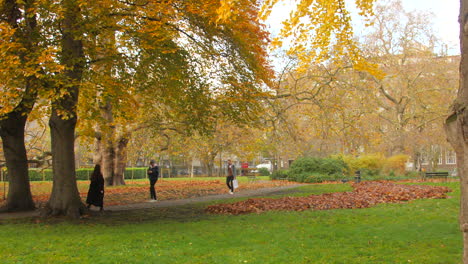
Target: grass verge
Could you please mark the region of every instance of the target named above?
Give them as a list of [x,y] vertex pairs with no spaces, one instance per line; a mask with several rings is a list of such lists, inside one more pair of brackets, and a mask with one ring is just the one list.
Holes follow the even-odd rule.
[[[454,190],[449,199],[439,200],[421,200],[399,204],[383,204],[373,208],[350,210],[311,211],[299,212],[273,212],[236,216],[218,216],[205,214],[203,210],[206,204],[129,212],[108,212],[103,215],[71,222],[54,219],[43,221],[27,220],[1,221],[0,252],[2,263],[425,263],[461,263],[462,241],[457,222],[459,206],[459,183],[429,183],[448,186]],[[311,185],[300,187],[290,192],[276,193],[274,197],[289,195],[297,196],[349,190],[348,184],[332,184],[328,185]]]

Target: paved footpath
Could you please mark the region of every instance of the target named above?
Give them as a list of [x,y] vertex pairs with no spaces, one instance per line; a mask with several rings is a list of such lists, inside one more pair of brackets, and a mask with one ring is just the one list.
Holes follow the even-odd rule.
[[[252,190],[243,190],[236,192],[232,195],[227,193],[190,198],[177,200],[166,200],[154,202],[147,202],[123,205],[118,205],[104,207],[106,211],[122,211],[143,209],[158,208],[171,207],[192,204],[202,202],[206,202],[215,200],[219,200],[232,198],[249,197],[261,196],[275,193],[290,189],[295,188],[303,184],[294,184],[290,185],[278,187],[264,188]],[[32,217],[39,217],[39,209],[34,211],[25,212],[7,213],[0,213],[0,220],[6,219],[10,219]]]

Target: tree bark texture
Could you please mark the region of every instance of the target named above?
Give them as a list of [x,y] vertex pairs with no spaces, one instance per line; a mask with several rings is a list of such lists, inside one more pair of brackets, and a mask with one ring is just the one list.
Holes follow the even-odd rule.
[[[49,121],[49,125],[51,130],[51,139],[53,162],[53,186],[51,196],[43,214],[64,215],[74,218],[79,217],[85,209],[85,207],[80,198],[76,182],[75,161],[74,143],[75,139],[75,130],[77,119],[76,107],[78,102],[79,86],[82,79],[85,58],[83,50],[80,15],[81,17],[81,12],[77,2],[73,0],[63,0],[62,5],[64,14],[61,23],[61,35],[62,33],[60,61],[65,67],[63,83],[58,84],[57,90],[57,94],[63,94],[60,98],[55,99],[52,103],[52,114]],[[62,93],[65,89],[66,93]]]
[[446,120],[446,131],[448,138],[456,153],[457,157],[457,170],[460,177],[461,195],[459,222],[463,236],[464,246],[463,263],[468,264],[468,179],[467,175],[468,169],[468,111],[468,26],[468,0],[460,0],[460,14],[459,18],[460,28],[460,46],[461,50],[460,73],[460,84],[457,98],[454,103],[452,108],[453,112]]
[[110,186],[114,185],[114,178],[115,156],[116,158],[114,143],[112,139],[103,137],[103,141],[100,142],[104,144],[101,146],[102,166],[102,171],[106,186]]
[[45,214],[50,215],[64,215],[76,218],[80,216],[84,211],[85,207],[80,198],[76,182],[74,151],[74,135],[76,122],[76,118],[65,119],[57,114],[57,110],[53,110],[52,116],[49,121],[49,125],[51,130],[51,140],[53,160],[52,164],[53,170],[53,186],[51,196],[46,208]]
[[117,138],[116,142],[110,139],[98,139],[96,142],[96,148],[99,152],[99,155],[96,155],[94,161],[100,161],[95,164],[101,164],[102,171],[106,186],[114,186],[125,185],[124,177],[124,173],[126,165],[127,159],[127,150],[128,138],[124,136]]
[[[112,186],[125,185],[124,176],[125,165],[127,160],[127,145],[129,136],[125,136],[129,133],[123,133],[123,135],[117,135],[118,133],[114,123],[113,110],[112,106],[109,100],[105,100],[107,101],[100,107],[101,111],[101,115],[105,122],[101,124],[99,134],[103,136],[98,141],[99,146],[102,171],[106,186]],[[110,69],[104,70],[110,72]]]
[[116,154],[115,160],[114,177],[114,184],[117,185],[125,185],[124,175],[125,167],[126,169],[127,155],[127,147],[129,140],[129,139],[125,137],[122,137],[118,140],[115,152]]
[[9,186],[7,199],[5,207],[1,209],[9,212],[14,211],[24,211],[31,210],[35,208],[31,193],[28,172],[28,163],[24,139],[25,123],[28,116],[16,111],[11,113],[4,119],[0,121],[0,133],[2,140],[3,147],[8,173]]

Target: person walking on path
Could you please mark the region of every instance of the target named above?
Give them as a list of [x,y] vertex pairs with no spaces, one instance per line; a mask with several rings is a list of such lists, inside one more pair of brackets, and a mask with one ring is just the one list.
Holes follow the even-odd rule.
[[155,189],[155,185],[159,177],[159,168],[156,164],[154,160],[150,160],[150,165],[148,169],[148,175],[150,182],[150,198],[152,202],[157,201],[157,198]]
[[91,176],[89,189],[86,201],[88,209],[89,208],[93,205],[97,207],[100,207],[100,211],[103,211],[104,186],[104,181],[100,165],[95,165],[94,171],[93,172]]
[[226,161],[228,162],[227,171],[226,184],[229,189],[229,194],[233,194],[234,192],[233,180],[235,179],[236,175],[236,169],[231,160]]

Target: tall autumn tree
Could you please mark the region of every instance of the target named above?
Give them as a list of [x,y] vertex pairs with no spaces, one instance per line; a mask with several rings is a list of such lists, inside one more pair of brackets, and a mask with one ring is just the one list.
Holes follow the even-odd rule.
[[446,120],[446,130],[448,138],[456,153],[457,157],[457,167],[460,178],[461,195],[459,220],[460,228],[463,234],[464,247],[463,254],[463,263],[468,263],[468,174],[468,115],[467,111],[468,99],[468,0],[460,0],[460,7],[459,19],[460,27],[460,47],[461,51],[460,72],[460,78],[458,95],[452,106],[452,114]]
[[38,94],[39,85],[41,85],[40,76],[39,58],[42,52],[39,46],[39,33],[37,21],[37,1],[33,0],[22,1],[10,0],[0,1],[0,35],[2,40],[0,44],[0,74],[2,81],[0,88],[2,95],[0,102],[0,131],[9,177],[9,187],[6,205],[2,210],[11,211],[17,211],[30,210],[34,208],[28,177],[28,165],[24,137],[26,120],[34,105]]
[[[252,112],[257,108],[254,98],[269,76],[265,48],[268,41],[266,32],[257,20],[258,8],[255,1],[238,1],[240,12],[225,19],[218,19],[223,1],[166,1],[162,2],[142,1],[103,1],[95,2],[72,0],[64,0],[49,6],[49,14],[40,18],[51,20],[48,38],[53,38],[56,49],[55,61],[62,67],[48,95],[51,100],[52,112],[49,123],[51,131],[54,182],[50,199],[44,212],[48,214],[63,214],[76,217],[84,210],[76,186],[74,155],[75,126],[78,120],[77,110],[80,94],[84,94],[88,89],[95,90],[94,94],[86,93],[89,99],[99,97],[96,106],[101,107],[112,103],[112,111],[126,102],[125,97],[132,97],[146,107],[147,112],[154,110],[162,111],[165,117],[186,121],[187,129],[194,129],[199,125],[211,121],[204,118],[204,105],[211,106],[215,97],[218,105],[224,106],[221,110],[227,116],[233,118],[244,112]],[[181,65],[191,73],[190,78],[178,79],[177,72],[164,70]],[[104,81],[90,75],[96,69],[102,70],[104,79],[112,82],[100,87]],[[174,63],[166,58],[171,56],[182,63]],[[130,76],[129,81],[121,85],[120,80]],[[94,87],[88,84],[96,81],[98,85]],[[104,63],[96,67],[91,66],[100,62]],[[114,80],[119,80],[118,85],[114,85]],[[99,39],[93,43],[93,36]],[[214,75],[208,77],[207,72]]]
[[[115,170],[117,164],[125,164],[124,150],[133,132],[139,129],[161,129],[169,124],[171,127],[184,125],[186,131],[209,130],[216,114],[213,109],[232,120],[251,120],[259,109],[256,97],[261,94],[260,86],[268,82],[270,72],[267,66],[265,48],[268,41],[264,28],[257,20],[258,7],[254,1],[240,1],[238,9],[242,11],[228,19],[218,20],[218,9],[222,8],[221,2],[170,2],[157,4],[149,2],[112,9],[107,15],[111,18],[103,31],[97,32],[94,43],[98,52],[92,67],[101,71],[90,71],[86,77],[90,83],[89,88],[83,90],[85,101],[82,112],[91,118],[84,118],[94,124],[88,124],[88,128],[98,128],[100,137],[98,141],[101,154],[98,160],[102,163],[107,184],[123,184],[122,174]],[[119,54],[118,50],[126,50],[126,57]],[[113,41],[102,41],[113,37]],[[120,1],[120,6],[126,5]]]
[[76,109],[78,101],[80,83],[85,69],[85,55],[83,45],[83,35],[81,10],[78,1],[70,0],[63,0],[59,11],[60,37],[60,48],[59,57],[60,63],[64,68],[61,79],[54,87],[54,94],[59,95],[52,98],[52,111],[49,123],[51,134],[51,142],[53,173],[53,186],[51,195],[46,207],[45,213],[55,215],[66,215],[77,218],[84,209],[84,205],[81,201],[76,183],[75,164],[75,128],[78,117]]
[[[436,54],[435,47],[437,38],[431,28],[430,15],[422,12],[408,12],[404,10],[401,2],[393,0],[377,5],[375,9],[375,18],[371,20],[374,24],[368,29],[369,34],[365,35],[363,49],[369,61],[379,65],[381,70],[385,73],[385,79],[369,78],[368,86],[374,88],[375,100],[379,106],[378,117],[382,120],[379,125],[385,128],[385,139],[391,146],[389,154],[409,153],[412,139],[408,138],[414,130],[421,130],[440,122],[446,114],[446,106],[454,96],[457,74],[454,74],[456,60],[452,57]],[[442,132],[442,127],[438,124],[439,128]]]

